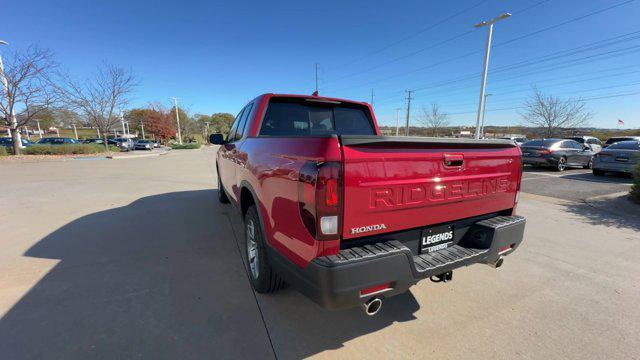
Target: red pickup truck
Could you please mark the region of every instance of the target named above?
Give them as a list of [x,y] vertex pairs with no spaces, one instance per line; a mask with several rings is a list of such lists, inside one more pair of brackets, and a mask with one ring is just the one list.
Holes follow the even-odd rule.
[[391,137],[380,134],[371,106],[367,103],[315,96],[264,94],[249,102],[237,116],[225,140],[222,134],[211,134],[210,143],[221,145],[217,153],[218,195],[220,202],[232,202],[244,219],[246,246],[245,259],[252,284],[257,292],[271,292],[288,283],[321,305],[333,309],[362,305],[369,316],[381,308],[383,298],[404,292],[419,280],[427,278],[437,282],[450,280],[454,269],[476,263],[500,266],[504,258],[518,247],[523,238],[525,219],[515,215],[522,172],[520,149],[509,140],[479,140],[444,138]]

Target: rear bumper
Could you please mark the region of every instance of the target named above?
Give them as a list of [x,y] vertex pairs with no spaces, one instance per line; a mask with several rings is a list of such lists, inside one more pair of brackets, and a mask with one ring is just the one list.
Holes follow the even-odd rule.
[[634,168],[637,164],[618,162],[604,162],[595,160],[593,164],[593,170],[599,170],[613,172],[617,172],[630,174],[633,173]]
[[523,164],[531,165],[550,166],[554,166],[557,164],[558,160],[553,158],[554,157],[546,157],[543,156],[539,157],[523,157],[522,160]]
[[[525,218],[517,216],[497,216],[474,224],[461,241],[450,247],[431,254],[414,255],[410,249],[397,240],[393,240],[342,250],[338,254],[316,258],[304,270],[296,267],[272,250],[272,259],[277,272],[288,282],[292,283],[304,294],[324,307],[332,309],[346,308],[358,305],[373,297],[390,297],[404,292],[420,280],[445,273],[458,268],[476,263],[491,263],[496,261],[502,256],[512,253],[522,241],[525,223]],[[378,293],[362,296],[359,291],[382,284],[390,284],[390,289]]]

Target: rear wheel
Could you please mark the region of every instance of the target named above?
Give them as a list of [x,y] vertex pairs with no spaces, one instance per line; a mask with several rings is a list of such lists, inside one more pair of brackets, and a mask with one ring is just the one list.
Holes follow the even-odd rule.
[[603,176],[605,172],[602,170],[596,169],[592,169],[592,172],[594,176]]
[[565,170],[567,166],[566,163],[566,159],[565,157],[561,157],[558,161],[556,166],[556,170],[560,172],[564,171]]
[[584,166],[582,167],[585,169],[592,169],[593,165],[593,158],[592,156],[589,160],[589,162]]
[[266,255],[266,246],[262,230],[255,205],[251,205],[247,211],[245,217],[245,236],[246,244],[245,249],[246,263],[249,275],[253,288],[259,293],[269,293],[280,289],[284,286],[284,282],[272,268]]

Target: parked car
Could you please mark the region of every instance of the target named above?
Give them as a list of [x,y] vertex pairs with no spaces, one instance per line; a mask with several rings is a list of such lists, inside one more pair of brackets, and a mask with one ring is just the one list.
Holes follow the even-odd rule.
[[37,144],[57,145],[70,144],[81,144],[78,140],[70,138],[62,137],[46,137],[48,138],[43,138],[38,141]]
[[539,139],[526,142],[521,147],[523,164],[538,166],[547,166],[552,167],[558,171],[563,171],[569,167],[576,167],[591,168],[593,163],[593,156],[596,154],[588,146],[580,144],[574,140],[560,139]]
[[114,143],[120,150],[121,151],[130,151],[134,150],[134,143],[132,139],[126,138],[114,138],[110,140],[114,142]]
[[[12,138],[8,137],[2,137],[4,138],[0,138],[0,146],[11,147],[13,146],[13,142]],[[22,138],[21,137],[21,142],[24,147],[26,147],[34,145],[35,143],[28,139]]]
[[517,144],[515,145],[521,146],[524,142],[528,141],[527,140],[526,136],[516,135],[512,135],[514,136],[504,136],[499,138],[501,139],[510,140],[515,142]]
[[90,138],[82,140],[82,143],[87,144],[104,144],[104,140],[101,138]]
[[634,168],[640,160],[640,141],[620,141],[612,144],[595,156],[593,164],[593,174],[597,176],[604,175],[605,172],[611,172],[629,174],[633,174]]
[[154,148],[159,148],[161,146],[158,140],[151,140],[152,143]]
[[603,146],[603,148],[605,148],[617,142],[626,141],[640,141],[640,136],[623,136],[619,137],[613,137],[608,139]]
[[216,158],[219,202],[232,202],[244,220],[244,253],[251,284],[257,292],[272,292],[287,282],[323,306],[333,309],[361,305],[368,315],[377,314],[384,298],[402,293],[419,280],[429,278],[436,282],[451,280],[454,269],[477,263],[500,267],[505,256],[513,252],[522,241],[525,219],[515,215],[521,178],[520,151],[513,141],[381,136],[371,106],[361,102],[313,96],[264,94],[249,102],[235,119],[225,141],[223,134],[211,134],[210,143],[220,145]]
[[137,140],[134,145],[135,150],[153,150],[154,147],[152,142],[149,140]]
[[566,137],[563,139],[568,139],[573,140],[583,145],[585,145],[589,147],[594,153],[597,153],[601,151],[603,147],[601,142],[598,138],[590,136],[575,136],[573,137]]

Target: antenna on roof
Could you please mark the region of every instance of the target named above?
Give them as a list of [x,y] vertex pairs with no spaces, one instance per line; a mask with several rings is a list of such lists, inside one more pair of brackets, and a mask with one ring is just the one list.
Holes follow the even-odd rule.
[[317,90],[313,92],[312,95],[313,96],[317,97],[318,95],[319,97],[318,92]]

